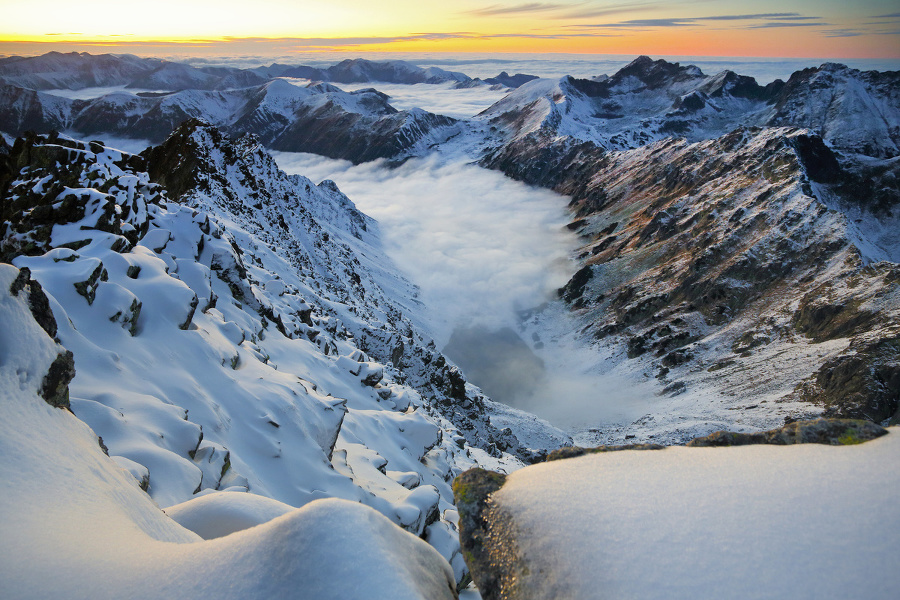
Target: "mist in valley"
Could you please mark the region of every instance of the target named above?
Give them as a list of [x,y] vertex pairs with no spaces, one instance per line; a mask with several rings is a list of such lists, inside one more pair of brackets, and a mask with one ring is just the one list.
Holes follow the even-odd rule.
[[280,168],[316,181],[333,179],[362,211],[377,219],[387,253],[420,289],[429,331],[439,348],[465,372],[467,379],[495,400],[532,413],[570,431],[630,423],[648,412],[647,398],[654,396],[650,383],[640,384],[642,378],[628,371],[620,357],[607,356],[578,337],[579,322],[558,299],[556,290],[567,282],[577,267],[571,257],[580,242],[568,228],[567,197],[512,181],[501,174],[460,161],[433,157],[411,160],[393,170],[378,162],[355,165],[308,154],[275,152]]

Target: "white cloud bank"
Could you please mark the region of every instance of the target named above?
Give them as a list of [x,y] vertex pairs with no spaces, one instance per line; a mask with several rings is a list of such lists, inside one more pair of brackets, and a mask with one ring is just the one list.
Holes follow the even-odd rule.
[[566,282],[576,268],[568,258],[578,240],[565,229],[567,199],[552,192],[531,187],[508,179],[496,172],[461,162],[441,162],[438,158],[414,159],[393,170],[378,162],[354,166],[345,161],[336,161],[309,154],[273,153],[280,167],[290,173],[299,173],[315,181],[332,178],[360,209],[378,220],[387,253],[421,290],[421,298],[426,306],[436,342],[443,347],[455,326],[480,323],[492,328],[515,324],[515,311],[532,308],[555,296],[555,290]]

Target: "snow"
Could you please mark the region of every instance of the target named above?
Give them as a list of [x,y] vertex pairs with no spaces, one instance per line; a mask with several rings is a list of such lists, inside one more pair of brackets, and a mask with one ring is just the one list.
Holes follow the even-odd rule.
[[526,570],[519,583],[532,597],[561,599],[739,597],[743,598],[828,597],[894,598],[900,582],[895,560],[900,546],[900,520],[893,499],[900,490],[900,472],[890,467],[900,459],[900,429],[892,428],[888,436],[856,446],[840,447],[816,445],[703,448],[673,447],[658,451],[604,453],[532,466],[513,473],[492,501],[515,522],[519,552]]
[[[34,322],[23,297],[16,298],[0,293],[0,329],[16,337],[16,352],[5,343],[0,359],[0,448],[4,458],[0,470],[5,492],[0,495],[0,578],[4,583],[4,595],[18,599],[56,597],[81,598],[266,598],[296,595],[313,598],[454,598],[453,570],[434,549],[369,508],[354,502],[333,499],[317,501],[295,510],[280,503],[244,493],[226,492],[201,497],[171,509],[177,518],[203,531],[210,538],[238,531],[207,543],[165,515],[118,464],[104,455],[92,430],[69,413],[49,406],[35,394],[42,374],[58,347]],[[0,264],[0,288],[7,291],[18,270]]]
[[[330,182],[315,186],[305,177],[284,175],[252,138],[231,149],[243,162],[240,170],[229,164],[214,140],[203,138],[214,171],[227,180],[230,197],[215,186],[182,199],[186,205],[167,202],[145,174],[122,170],[121,151],[72,150],[84,159],[77,184],[66,192],[90,199],[85,216],[76,222],[53,226],[53,244],[74,243],[78,249],[54,248],[42,255],[16,257],[15,265],[28,268],[47,292],[62,344],[75,355],[76,375],[70,386],[72,411],[102,437],[114,461],[127,471],[131,488],[142,484],[156,504],[183,513],[202,533],[235,531],[273,515],[245,498],[182,504],[212,491],[243,490],[294,509],[324,498],[339,498],[372,506],[395,524],[434,543],[460,580],[467,571],[459,549],[450,481],[459,472],[478,464],[509,471],[523,464],[512,455],[473,447],[488,444],[488,415],[472,414],[462,432],[434,407],[436,392],[425,365],[439,360],[432,341],[418,332],[416,290],[384,254],[377,226]],[[521,442],[535,449],[551,426],[510,410],[504,427],[528,424]],[[107,213],[128,214],[122,230],[148,230],[132,248],[123,237],[93,227]],[[16,184],[34,193],[46,193],[49,180],[40,173]],[[262,198],[246,187],[251,174],[270,195]],[[403,352],[404,373],[391,363],[396,346]],[[205,513],[232,516],[211,526]],[[472,386],[466,392],[474,401],[480,392]]]
[[164,509],[167,515],[182,526],[207,540],[221,537],[268,522],[294,510],[291,506],[266,497],[250,493],[235,491],[215,491],[205,490],[188,501]]

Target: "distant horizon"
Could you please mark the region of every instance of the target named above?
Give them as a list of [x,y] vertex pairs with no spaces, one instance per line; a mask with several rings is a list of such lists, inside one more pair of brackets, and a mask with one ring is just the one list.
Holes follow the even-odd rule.
[[436,67],[483,79],[496,76],[502,71],[548,77],[568,75],[585,78],[606,74],[610,75],[642,55],[684,65],[695,65],[708,75],[713,75],[723,70],[732,70],[739,74],[754,77],[762,85],[778,79],[786,80],[793,72],[831,62],[836,62],[858,70],[900,71],[900,59],[886,58],[794,57],[686,55],[588,53],[539,53],[427,52],[367,51],[359,49],[342,51],[314,51],[283,55],[257,55],[253,56],[172,54],[164,51],[150,52],[119,52],[109,48],[65,52],[59,49],[27,55],[23,54],[0,54],[0,59],[16,56],[24,58],[42,56],[54,50],[63,54],[83,52],[95,56],[104,54],[133,55],[143,58],[156,58],[190,65],[198,68],[223,66],[241,68],[253,68],[277,63],[325,68],[343,60],[359,58],[376,61],[403,60],[421,67]]
[[396,52],[622,54],[669,56],[707,56],[808,58],[827,56],[837,59],[900,59],[900,14],[895,0],[862,0],[852,3],[816,0],[682,0],[664,3],[653,0],[549,0],[545,2],[462,0],[450,4],[424,3],[418,0],[387,0],[376,5],[363,0],[331,0],[328,4],[288,0],[259,0],[250,4],[236,0],[157,0],[150,11],[145,5],[114,0],[94,0],[88,8],[62,0],[31,0],[8,2],[0,28],[0,52],[14,55],[13,45],[39,55],[54,47],[77,50],[206,54],[291,54],[299,52]]

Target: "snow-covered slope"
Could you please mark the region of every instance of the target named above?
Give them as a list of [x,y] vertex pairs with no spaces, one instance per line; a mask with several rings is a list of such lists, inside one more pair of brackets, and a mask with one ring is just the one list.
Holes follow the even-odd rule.
[[832,63],[795,73],[787,83],[778,80],[764,87],[751,78],[726,71],[707,77],[697,67],[640,57],[609,78],[597,81],[564,77],[558,80],[540,79],[526,83],[478,116],[505,133],[504,144],[530,137],[543,144],[565,137],[570,143],[591,142],[604,149],[625,150],[670,137],[683,137],[692,142],[719,137],[739,126],[793,126],[810,128],[835,147],[880,158],[896,157],[900,133],[896,124],[900,118],[899,73],[862,72]]
[[[482,396],[435,349],[416,323],[415,289],[398,274],[380,250],[376,226],[328,181],[317,186],[305,178],[282,174],[253,137],[231,142],[212,127],[195,122],[186,125],[144,158],[60,137],[39,137],[16,141],[4,202],[3,258],[28,269],[47,291],[63,345],[74,353],[76,375],[71,385],[71,409],[102,437],[111,455],[163,506],[178,504],[205,490],[249,490],[296,507],[329,496],[371,505],[396,524],[430,541],[453,566],[457,579],[466,573],[455,536],[455,512],[448,483],[459,470],[480,462],[510,469],[532,454],[510,431],[493,428]],[[145,165],[172,192],[172,197],[144,171]]]
[[[122,467],[122,459],[106,457],[94,432],[68,412],[48,405],[37,393],[61,348],[35,320],[35,314],[46,324],[47,314],[33,306],[47,300],[26,274],[9,265],[0,263],[0,327],[7,341],[15,338],[15,346],[0,344],[0,448],[5,459],[0,470],[6,491],[0,496],[0,572],[5,596],[12,598],[231,598],[300,596],[333,599],[365,596],[371,598],[455,598],[453,575],[449,565],[435,550],[369,508],[342,500],[318,500],[255,528],[207,542],[167,517]],[[218,504],[228,506],[227,493],[219,493]],[[249,501],[254,495],[230,494]],[[208,508],[204,520],[212,521]]]
[[329,84],[322,83],[299,87],[278,79],[265,84],[246,88],[216,90],[188,89],[171,93],[144,93],[137,95],[124,91],[114,92],[92,100],[74,100],[0,83],[0,130],[15,135],[29,131],[69,130],[92,136],[106,134],[160,142],[176,127],[189,118],[198,118],[236,134],[253,131],[269,148],[286,151],[306,151],[357,162],[423,153],[429,148],[458,134],[460,130],[456,120],[417,109],[399,112],[388,104],[387,96],[372,89],[345,92]]

